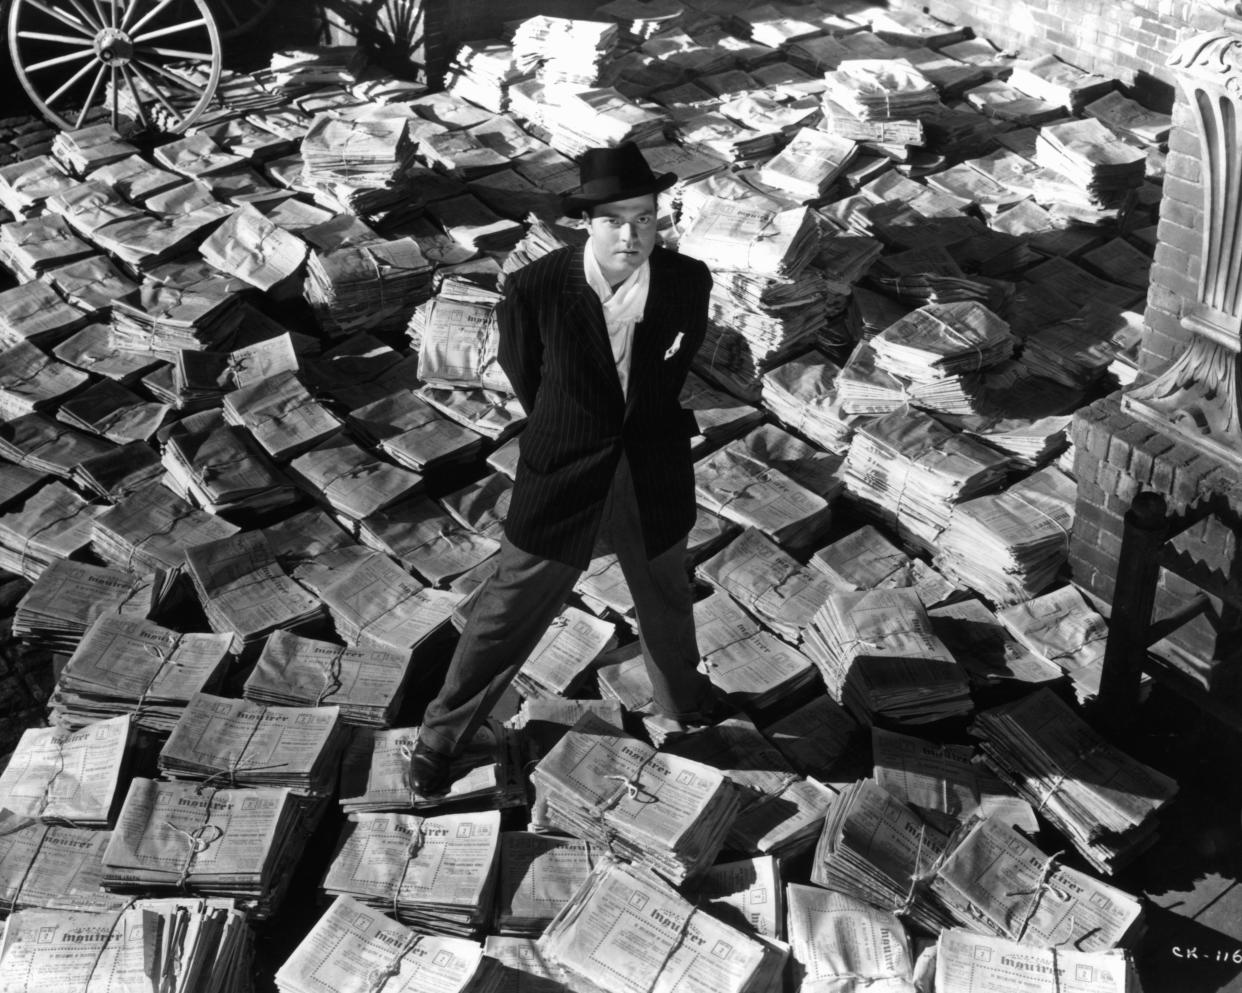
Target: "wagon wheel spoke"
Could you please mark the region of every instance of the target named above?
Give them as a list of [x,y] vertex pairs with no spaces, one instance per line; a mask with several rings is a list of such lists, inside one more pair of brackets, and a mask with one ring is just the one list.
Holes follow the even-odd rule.
[[150,40],[205,25],[205,18],[198,19],[160,28],[131,38],[135,45],[141,44]]
[[54,42],[78,47],[93,46],[93,40],[86,37],[77,37],[33,31],[24,31],[18,31],[17,36],[24,39]]
[[75,129],[81,128],[91,107],[95,101],[107,70],[105,65],[99,63],[97,73],[82,108],[78,114],[74,125]]
[[137,2],[131,7],[122,23],[122,29],[132,36],[170,5],[174,0],[160,0],[142,17],[131,25],[127,23],[128,19],[138,8]]
[[85,58],[92,58],[96,56],[93,47],[87,50],[68,54],[44,60],[26,67],[26,72],[33,72],[65,64]]
[[82,67],[63,84],[50,95],[47,97],[45,102],[50,106],[56,103],[56,101],[68,91],[91,71],[94,67],[94,63],[88,63]]
[[165,97],[158,87],[154,86],[141,70],[137,62],[131,62],[127,67],[147,88],[170,116],[175,124],[179,125],[184,120],[182,113],[176,109]]
[[149,70],[156,72],[173,84],[197,96],[201,93],[201,88],[193,85],[183,78],[159,64],[139,58],[134,60],[134,65],[140,65]]
[[[85,17],[80,21],[69,14],[51,7],[39,0],[26,0],[31,7],[59,21],[67,26],[76,30],[93,40],[97,30],[91,23],[89,18]],[[85,15],[85,11],[76,4],[75,5],[80,15]]]
[[213,57],[211,53],[196,52],[148,45],[142,45],[138,50],[144,52],[151,52],[167,58],[201,61],[211,61]]
[[120,68],[126,84],[134,101],[136,109],[144,129],[151,129],[152,123],[144,107],[142,98],[127,65],[122,64]]
[[116,66],[110,66],[111,112],[111,117],[112,127],[115,129],[119,127],[119,100],[118,71]]

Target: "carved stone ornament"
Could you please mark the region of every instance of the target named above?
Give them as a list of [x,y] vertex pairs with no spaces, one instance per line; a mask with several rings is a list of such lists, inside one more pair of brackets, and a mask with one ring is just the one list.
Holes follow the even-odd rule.
[[1168,63],[1175,69],[1199,132],[1204,203],[1201,263],[1196,299],[1183,306],[1182,326],[1192,335],[1188,349],[1158,378],[1130,390],[1123,399],[1123,408],[1144,421],[1168,427],[1194,445],[1242,467],[1242,425],[1239,414],[1242,337],[1242,81],[1242,38],[1229,34],[1208,34],[1191,38],[1176,49]]

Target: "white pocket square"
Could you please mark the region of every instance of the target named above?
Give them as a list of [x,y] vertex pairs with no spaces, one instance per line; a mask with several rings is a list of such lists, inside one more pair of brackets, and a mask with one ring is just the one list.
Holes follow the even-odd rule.
[[684,332],[678,332],[672,344],[664,354],[664,359],[667,360],[674,356],[680,347],[684,337]]

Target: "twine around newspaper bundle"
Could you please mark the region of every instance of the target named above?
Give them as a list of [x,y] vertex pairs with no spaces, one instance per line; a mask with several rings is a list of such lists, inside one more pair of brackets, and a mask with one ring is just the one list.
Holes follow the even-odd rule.
[[1107,742],[1100,740],[1089,746],[1079,750],[1063,770],[1054,779],[1053,783],[1039,801],[1035,808],[1036,812],[1040,813],[1060,789],[1065,782],[1077,769],[1084,762],[1092,756],[1108,747]]
[[130,543],[130,548],[126,560],[126,570],[133,572],[133,558],[142,546],[154,538],[171,534],[179,522],[188,518],[197,509],[188,505],[186,509],[173,515],[166,526],[153,531],[136,541]]
[[930,311],[923,310],[922,313],[947,333],[971,349],[975,354],[975,362],[974,371],[981,370],[984,366],[984,356],[980,345],[977,341],[973,341],[959,329]]
[[1034,511],[1054,525],[1061,533],[1065,541],[1065,546],[1067,554],[1070,546],[1071,533],[1064,525],[1036,505],[1025,499],[1018,493],[1011,489],[1006,491],[1006,495],[1010,496],[1029,509]]
[[317,695],[314,706],[318,707],[322,706],[325,699],[342,688],[341,675],[341,667],[343,655],[348,651],[347,647],[342,646],[325,661],[323,675],[323,682]]
[[910,913],[913,908],[919,887],[934,877],[936,872],[936,858],[924,873],[919,871],[926,835],[927,826],[924,821],[920,826],[919,837],[907,892],[901,904],[892,911],[897,916],[904,916]]
[[8,911],[11,913],[17,911],[19,907],[19,901],[29,876],[32,871],[40,853],[52,829],[52,825],[40,824],[42,832],[28,863],[25,868],[9,903]]
[[236,778],[236,771],[253,772],[270,771],[287,767],[289,763],[272,763],[252,765],[243,768],[241,764],[246,752],[258,731],[269,709],[265,704],[259,704],[259,713],[237,756],[233,759],[228,769],[218,771],[207,776],[197,786],[195,792],[200,795],[205,788],[211,788],[213,797],[217,789],[213,784],[227,776],[229,789],[236,789],[238,785]]
[[407,940],[405,945],[385,964],[370,967],[365,974],[366,987],[364,993],[381,993],[389,980],[399,975],[401,964],[405,957],[416,948],[422,939],[422,935],[412,934]]
[[392,904],[392,913],[394,918],[399,920],[399,897],[411,864],[421,851],[425,840],[425,835],[422,818],[416,818],[410,841],[406,848],[404,861],[400,877],[393,891]]
[[60,516],[33,530],[24,538],[19,556],[19,570],[24,576],[26,569],[26,563],[29,546],[35,537],[59,523],[78,517],[84,507],[80,507],[70,513]]
[[38,801],[37,809],[34,816],[41,818],[52,802],[51,793],[54,784],[64,770],[65,766],[64,753],[64,744],[69,736],[53,733],[52,740],[56,747],[56,767],[46,782],[42,793]]
[[133,719],[136,723],[142,718],[147,697],[166,664],[178,665],[181,663],[171,661],[180,646],[184,634],[178,633],[174,637],[171,643],[165,651],[153,645],[143,645],[147,652],[155,656],[158,660],[157,666],[140,694],[137,706],[133,713]]
[[1064,855],[1064,851],[1058,851],[1047,858],[1041,869],[1033,889],[1006,892],[1007,897],[1032,896],[1014,939],[1017,943],[1022,941],[1030,924],[1034,917],[1044,892],[1051,892],[1063,902],[1069,903],[1071,896],[1053,883],[1052,878],[1058,862]]
[[[173,832],[185,838],[188,844],[188,851],[175,886],[176,890],[185,890],[195,858],[224,836],[224,828],[210,823],[213,801],[219,790],[212,788],[207,798],[201,822],[192,830],[181,829],[166,819],[162,822]],[[214,832],[209,838],[209,829]]]
[[[130,898],[116,913],[93,960],[82,987],[83,990],[89,990],[91,981],[120,921],[124,916],[135,904],[139,897],[135,896]],[[117,957],[113,956],[112,971],[114,975],[117,964]],[[111,989],[113,985],[110,977],[106,988]]]

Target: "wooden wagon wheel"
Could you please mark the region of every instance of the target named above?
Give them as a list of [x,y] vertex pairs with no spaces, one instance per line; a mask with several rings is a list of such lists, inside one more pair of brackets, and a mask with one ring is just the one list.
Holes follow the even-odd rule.
[[225,40],[239,35],[258,25],[277,6],[278,0],[212,0],[212,7],[215,12],[221,36]]
[[221,68],[220,36],[215,19],[205,0],[12,0],[8,24],[9,49],[19,81],[41,112],[62,128],[75,129],[89,121],[92,109],[108,108],[114,127],[120,123],[122,102],[133,102],[134,123],[146,129],[158,126],[167,131],[181,132],[203,112],[214,95]]

